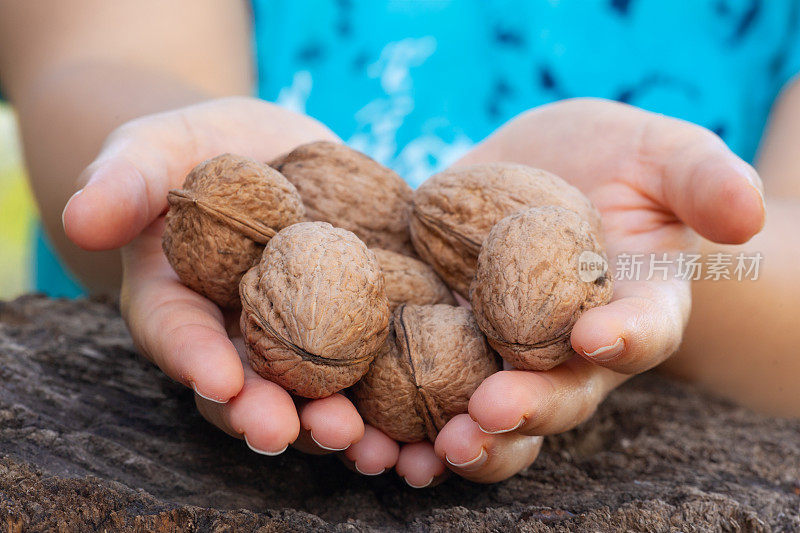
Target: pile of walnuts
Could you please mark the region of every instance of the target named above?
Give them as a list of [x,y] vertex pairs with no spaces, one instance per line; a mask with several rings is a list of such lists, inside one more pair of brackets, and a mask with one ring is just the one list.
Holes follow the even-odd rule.
[[[201,163],[189,173],[181,190],[170,191],[163,241],[165,255],[183,283],[226,309],[241,310],[240,324],[250,365],[257,373],[301,397],[322,398],[348,388],[364,419],[398,441],[433,440],[448,419],[467,410],[469,397],[485,378],[501,369],[498,355],[517,369],[546,370],[574,356],[569,337],[573,326],[583,311],[609,302],[613,283],[606,273],[588,281],[578,273],[580,257],[587,252],[605,257],[599,239],[599,214],[579,191],[551,173],[522,165],[498,163],[456,168],[434,175],[414,192],[397,174],[368,157],[341,144],[320,142],[304,145],[267,164],[228,153]],[[456,294],[472,305],[458,306]]]

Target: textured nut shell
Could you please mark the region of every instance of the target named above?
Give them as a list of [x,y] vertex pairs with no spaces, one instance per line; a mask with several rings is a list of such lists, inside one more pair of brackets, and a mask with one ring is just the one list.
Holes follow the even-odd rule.
[[593,282],[582,281],[578,274],[579,255],[586,250],[606,257],[591,226],[572,211],[557,207],[532,208],[512,215],[495,225],[485,242],[479,256],[477,274],[471,289],[471,301],[477,321],[491,344],[503,358],[518,369],[547,370],[575,355],[570,343],[570,334],[573,326],[584,310],[607,303],[612,296],[613,282],[608,272]]
[[410,230],[413,243],[420,257],[432,266],[448,285],[466,298],[473,278],[481,245],[493,226],[504,217],[528,207],[554,205],[571,209],[587,220],[595,227],[599,227],[599,215],[591,203],[580,191],[553,174],[529,166],[507,163],[491,163],[452,169],[433,175],[414,192]]
[[400,304],[430,305],[440,303],[455,305],[456,301],[452,293],[431,267],[417,259],[384,249],[376,248],[372,249],[375,254],[383,273],[390,311],[394,310]]
[[279,384],[291,392],[309,398],[325,397],[353,384],[368,370],[370,363],[381,347],[388,333],[389,313],[382,274],[374,254],[351,232],[320,222],[304,222],[288,227],[277,234],[268,244],[260,262],[243,277],[240,288],[243,308],[241,327],[246,343],[249,361],[253,369],[263,377]]
[[387,249],[408,255],[415,255],[408,232],[408,220],[412,190],[395,172],[361,153],[341,144],[329,142],[315,142],[301,146],[271,162],[272,166],[284,174],[297,188],[305,205],[308,219],[328,222],[353,232],[369,246]]
[[405,442],[414,442],[427,438],[433,441],[441,428],[455,415],[466,412],[470,396],[484,379],[499,370],[498,360],[487,344],[470,311],[466,308],[439,304],[426,306],[400,305],[393,314],[393,330],[369,371],[353,390],[359,411],[367,422],[380,429],[393,439]]
[[238,308],[240,304],[238,286],[242,275],[258,261],[266,243],[279,229],[303,220],[304,210],[298,191],[281,174],[268,166],[246,157],[224,154],[201,163],[189,173],[181,190],[171,191],[168,199],[170,203],[162,239],[162,247],[171,265],[183,283],[223,307]]

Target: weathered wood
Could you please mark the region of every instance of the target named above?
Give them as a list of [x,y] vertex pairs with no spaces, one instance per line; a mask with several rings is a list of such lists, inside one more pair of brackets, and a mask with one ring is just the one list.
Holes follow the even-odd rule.
[[548,440],[536,465],[509,481],[484,487],[453,478],[433,490],[412,490],[392,473],[370,479],[350,473],[332,457],[309,457],[291,451],[273,459],[251,453],[244,444],[215,430],[196,413],[191,394],[135,354],[122,322],[113,307],[102,303],[57,301],[31,296],[0,305],[0,531],[70,531],[115,530],[171,531],[328,530],[453,530],[469,531],[521,529],[526,531],[669,530],[800,530],[800,422],[764,418],[655,375],[638,378],[611,395],[592,420],[575,431]]

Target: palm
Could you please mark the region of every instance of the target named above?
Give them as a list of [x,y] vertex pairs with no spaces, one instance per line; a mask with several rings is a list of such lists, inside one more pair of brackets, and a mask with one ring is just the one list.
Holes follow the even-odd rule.
[[[119,128],[108,139],[101,154],[83,174],[88,184],[64,211],[65,228],[70,239],[87,249],[123,248],[124,275],[121,299],[122,311],[137,347],[169,376],[195,390],[197,406],[207,419],[230,434],[246,440],[249,446],[260,453],[273,454],[282,451],[290,443],[312,454],[342,449],[364,437],[365,428],[353,405],[341,394],[315,402],[295,402],[285,390],[255,374],[243,360],[241,340],[229,336],[236,333],[237,316],[225,316],[214,304],[180,284],[160,248],[167,191],[181,184],[188,170],[200,161],[224,152],[234,152],[267,161],[301,143],[317,140],[335,140],[335,136],[317,122],[254,99],[236,98],[216,101],[136,120]],[[364,471],[373,472],[393,465],[397,457],[397,445],[389,441],[387,449],[357,462]],[[371,440],[383,443],[389,439],[379,435]]]
[[[422,486],[444,473],[443,460],[461,475],[483,482],[504,479],[532,462],[539,450],[541,435],[566,430],[587,415],[605,392],[625,378],[613,370],[635,372],[654,365],[668,354],[679,339],[688,308],[688,290],[681,284],[618,283],[614,303],[585,313],[573,330],[573,346],[586,350],[624,334],[626,353],[603,368],[576,358],[547,373],[503,371],[487,379],[471,398],[469,415],[459,415],[444,427],[434,446],[422,442],[401,447],[377,430],[365,426],[352,404],[342,395],[296,404],[283,389],[253,373],[241,358],[241,344],[229,337],[231,324],[215,305],[180,284],[161,251],[160,237],[167,190],[180,185],[188,169],[203,159],[228,151],[266,160],[303,142],[336,138],[317,122],[253,99],[224,99],[127,123],[110,136],[100,155],[83,174],[88,186],[64,210],[65,231],[76,244],[91,250],[123,247],[125,270],[121,306],[135,342],[167,375],[195,389],[198,407],[208,420],[230,434],[244,438],[255,451],[270,454],[281,452],[288,443],[314,454],[346,449],[346,460],[362,473],[375,474],[393,466],[411,485]],[[602,212],[609,254],[621,251],[672,251],[687,248],[693,234],[679,219],[707,237],[728,243],[745,240],[760,227],[764,209],[744,182],[750,170],[712,137],[632,109],[592,101],[557,104],[530,113],[506,126],[466,157],[465,162],[508,160],[531,164],[556,172],[586,192]],[[737,211],[737,217],[725,216],[721,202]],[[693,176],[706,181],[690,184]]]
[[[458,164],[505,161],[527,164],[554,172],[581,189],[598,208],[602,216],[604,242],[611,261],[619,254],[639,254],[645,263],[652,253],[656,259],[693,248],[698,234],[717,242],[738,243],[748,240],[763,225],[764,211],[759,179],[752,168],[732,154],[718,137],[699,127],[618,104],[596,100],[572,100],[537,108],[516,118],[470,152]],[[689,283],[660,272],[651,280],[645,264],[639,278],[617,280],[612,303],[585,312],[572,329],[571,344],[581,355],[547,372],[503,371],[485,380],[470,400],[470,416],[482,430],[494,436],[512,433],[534,436],[552,434],[570,429],[590,415],[605,395],[630,375],[652,368],[674,352],[679,343],[690,309]]]

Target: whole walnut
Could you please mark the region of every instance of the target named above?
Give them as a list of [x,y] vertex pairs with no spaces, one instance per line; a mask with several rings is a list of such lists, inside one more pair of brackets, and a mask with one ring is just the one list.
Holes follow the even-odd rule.
[[352,232],[321,222],[303,222],[283,229],[269,242],[259,263],[245,274],[240,285],[242,304],[241,326],[251,367],[261,376],[279,384],[292,393],[309,398],[325,397],[353,384],[367,372],[371,362],[382,346],[388,333],[390,315],[381,272],[374,254]]
[[490,163],[451,169],[432,176],[414,192],[410,225],[411,238],[420,257],[432,266],[449,286],[464,297],[468,297],[469,285],[474,276],[479,251],[492,226],[508,215],[526,208],[551,205],[572,209],[599,228],[599,216],[589,200],[577,189],[551,173],[524,165],[507,163]]
[[412,190],[395,172],[365,155],[342,144],[320,141],[301,146],[271,162],[271,166],[283,173],[297,188],[306,208],[308,220],[324,221],[353,232],[370,247],[384,248],[407,255],[415,255],[408,232],[408,220]]
[[394,311],[392,331],[369,371],[353,389],[354,397],[359,411],[365,420],[394,439],[405,442],[415,442],[427,438],[433,441],[441,428],[455,415],[467,412],[469,398],[485,378],[499,370],[498,359],[488,346],[471,313],[467,308],[443,304],[419,306],[402,304]]
[[471,287],[471,302],[476,319],[489,342],[504,359],[519,369],[548,370],[575,355],[570,343],[571,328],[585,310],[608,303],[612,295],[613,281],[607,269],[607,260],[592,226],[573,211],[553,206],[525,210],[507,217],[493,227],[479,255],[477,273]]
[[390,311],[394,311],[397,306],[403,303],[421,305],[441,303],[455,305],[456,301],[451,291],[438,276],[430,266],[417,259],[384,249],[376,248],[372,249],[375,254],[384,276],[386,292],[389,302]]
[[302,220],[304,210],[298,191],[281,174],[268,166],[246,157],[229,154],[224,154],[200,163],[187,175],[182,189],[170,191],[168,195],[169,208],[162,240],[162,247],[169,262],[184,284],[223,307],[238,308],[240,304],[238,286],[242,275],[258,261],[267,242],[281,229]]

